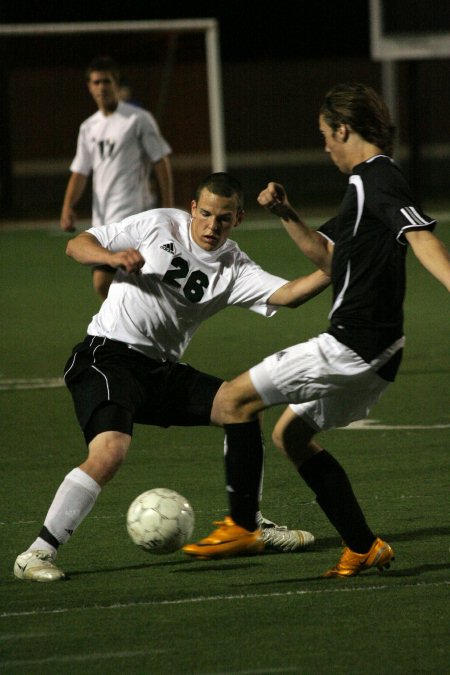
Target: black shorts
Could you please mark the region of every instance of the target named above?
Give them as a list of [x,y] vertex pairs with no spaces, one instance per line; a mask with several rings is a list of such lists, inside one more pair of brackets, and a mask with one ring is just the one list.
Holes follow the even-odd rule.
[[134,423],[167,427],[174,425],[183,426],[200,426],[209,424],[213,398],[222,383],[221,379],[201,372],[188,365],[176,362],[158,362],[130,348],[124,343],[101,337],[87,336],[84,341],[75,346],[65,366],[64,377],[67,386],[71,393],[77,417],[88,444],[97,433],[113,430],[131,434]]

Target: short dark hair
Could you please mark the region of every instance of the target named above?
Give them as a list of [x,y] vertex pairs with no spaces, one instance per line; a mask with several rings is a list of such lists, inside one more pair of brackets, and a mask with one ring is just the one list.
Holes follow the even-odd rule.
[[242,211],[244,202],[243,191],[241,184],[236,178],[225,172],[216,172],[209,175],[201,181],[196,190],[195,197],[197,202],[199,201],[200,195],[205,188],[212,193],[221,196],[228,197],[237,196],[237,201],[238,211]]
[[89,81],[92,72],[110,72],[115,82],[119,84],[120,77],[120,73],[118,65],[115,60],[108,56],[97,56],[90,62],[86,70],[86,80]]
[[373,88],[357,82],[336,84],[326,95],[320,110],[324,120],[335,132],[341,124],[346,124],[366,141],[375,145],[388,155],[392,155],[395,129],[387,106],[381,97]]

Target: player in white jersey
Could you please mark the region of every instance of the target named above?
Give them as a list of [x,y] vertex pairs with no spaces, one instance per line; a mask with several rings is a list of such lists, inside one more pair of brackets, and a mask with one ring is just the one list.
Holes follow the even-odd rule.
[[269,316],[275,309],[267,305],[267,298],[286,281],[265,272],[242,252],[236,243],[228,239],[218,249],[206,250],[191,235],[190,227],[191,215],[179,209],[153,209],[102,228],[93,228],[88,231],[105,249],[114,250],[138,249],[145,262],[131,287],[126,282],[127,272],[119,268],[106,300],[88,327],[88,334],[120,341],[158,361],[175,361],[180,359],[198,326],[206,319],[229,305],[239,305]]
[[[271,316],[279,306],[297,307],[329,285],[329,277],[320,271],[290,282],[264,271],[229,239],[232,230],[243,219],[242,191],[239,183],[225,172],[209,175],[200,185],[191,206],[191,214],[175,209],[155,209],[132,216],[121,222],[87,230],[68,242],[67,253],[80,263],[89,265],[108,264],[117,270],[107,298],[89,324],[86,338],[74,348],[65,368],[65,381],[72,395],[76,413],[88,447],[87,459],[65,477],[53,500],[39,535],[26,552],[18,556],[14,568],[17,578],[38,581],[54,581],[65,577],[54,561],[58,547],[67,541],[92,508],[101,489],[117,472],[129,449],[135,423],[166,427],[217,424],[211,413],[214,398],[223,381],[179,361],[195,331],[206,318],[231,305],[238,306]],[[285,551],[300,549],[315,540],[310,533],[276,526],[259,513],[262,535],[255,544],[254,552],[262,550],[266,544]],[[225,459],[228,487],[239,491],[242,477],[229,462]]]
[[[170,160],[171,148],[160,132],[158,125],[152,114],[142,108],[119,100],[119,75],[117,65],[109,57],[98,57],[91,62],[86,73],[88,88],[99,110],[82,123],[79,130],[76,154],[70,167],[71,175],[66,190],[60,220],[61,229],[74,232],[76,215],[74,208],[84,192],[89,177],[92,173],[92,225],[96,227],[121,220],[128,216],[157,206],[172,207],[174,203],[172,173]],[[110,266],[93,267],[93,285],[103,300],[107,295],[108,289],[115,272]],[[156,195],[152,193],[150,179],[153,174],[155,178],[159,194],[159,204]]]

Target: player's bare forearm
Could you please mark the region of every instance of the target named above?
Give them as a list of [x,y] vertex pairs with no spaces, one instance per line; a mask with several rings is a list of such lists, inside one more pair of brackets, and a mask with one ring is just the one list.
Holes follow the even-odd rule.
[[405,234],[417,258],[426,269],[450,291],[450,255],[448,250],[444,243],[431,232],[427,230],[421,230],[419,231],[412,231]]
[[258,203],[280,218],[286,230],[291,238],[304,255],[311,259],[314,264],[329,275],[331,269],[332,248],[328,243],[326,239],[305,224],[290,204],[283,186],[272,181],[258,196]]
[[62,230],[71,232],[75,230],[76,213],[74,207],[78,202],[84,192],[87,182],[87,177],[81,174],[76,173],[72,173],[67,186],[61,213],[60,222],[60,227]]
[[66,254],[73,258],[79,263],[87,265],[101,265],[105,264],[115,268],[121,268],[130,273],[134,273],[139,272],[145,262],[140,252],[135,249],[129,248],[121,251],[113,252],[101,246],[96,237],[89,233],[83,232],[68,242],[66,249]]
[[323,291],[329,286],[331,281],[330,277],[321,270],[317,270],[311,274],[298,278],[287,283],[276,291],[269,299],[269,304],[294,308],[303,304]]
[[111,252],[101,246],[98,240],[93,235],[86,232],[82,232],[77,236],[69,240],[66,247],[66,254],[78,262],[85,265],[102,264],[106,264],[110,265]]
[[332,246],[325,238],[304,224],[295,212],[291,209],[287,209],[281,218],[284,228],[301,252],[307,257],[321,270],[327,274],[331,274]]

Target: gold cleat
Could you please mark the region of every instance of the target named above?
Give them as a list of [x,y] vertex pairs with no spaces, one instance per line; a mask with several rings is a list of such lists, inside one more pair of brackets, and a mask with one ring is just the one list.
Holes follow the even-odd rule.
[[198,559],[217,559],[235,556],[250,555],[254,555],[263,551],[265,545],[260,530],[250,531],[236,524],[231,517],[227,516],[223,521],[216,521],[214,524],[219,526],[210,535],[205,538],[201,539],[198,543],[185,545],[183,548],[184,553]]
[[369,551],[363,554],[356,553],[347,547],[344,548],[340,559],[336,566],[332,567],[322,575],[327,578],[355,576],[372,567],[377,567],[380,572],[390,567],[390,563],[394,558],[394,551],[388,543],[379,538],[377,538],[372,545]]

